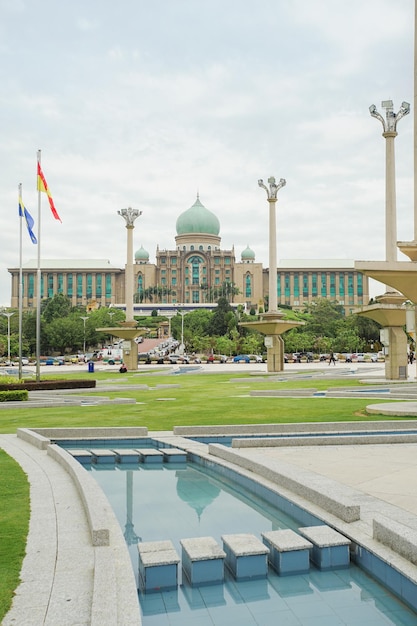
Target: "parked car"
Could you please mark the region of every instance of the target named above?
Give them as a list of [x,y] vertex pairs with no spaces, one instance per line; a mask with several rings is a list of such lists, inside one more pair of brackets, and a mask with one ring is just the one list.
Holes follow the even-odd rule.
[[233,358],[233,362],[238,363],[236,362],[241,362],[250,363],[250,357],[247,355],[238,355]]
[[370,357],[371,362],[375,362],[374,363],[378,361],[378,354],[376,353],[372,353],[371,352]]
[[189,357],[186,355],[180,355],[172,354],[168,356],[168,361],[172,364],[184,363],[188,364],[190,361]]

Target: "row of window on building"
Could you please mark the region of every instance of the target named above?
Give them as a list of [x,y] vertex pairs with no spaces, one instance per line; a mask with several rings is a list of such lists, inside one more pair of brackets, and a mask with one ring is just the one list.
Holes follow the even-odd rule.
[[[290,273],[277,274],[277,291],[278,297],[284,296],[288,297],[292,296],[297,297],[301,295],[306,298],[310,296],[315,297],[328,297],[332,298],[350,296],[355,296],[354,273],[338,273],[338,289],[336,283],[336,272],[325,273],[327,272],[309,274],[305,273],[301,275],[296,273],[293,276],[293,285],[291,285],[291,278]],[[356,296],[363,297],[363,276],[357,273],[357,285]],[[311,288],[309,285],[309,277],[311,277]]]
[[[61,273],[55,274],[49,272],[46,276],[46,297],[51,298],[56,294],[63,294],[72,298],[74,294],[74,289],[77,298],[81,298],[86,294],[87,299],[96,298],[100,298],[104,295],[106,299],[110,299],[112,295],[112,278],[111,274],[95,274],[95,294],[93,294],[93,276],[91,273],[83,274],[74,274],[70,273],[66,274],[66,288],[64,288],[64,275]],[[36,274],[32,273],[28,273],[27,278],[27,298],[33,299],[36,292]],[[45,298],[45,281],[41,280],[41,298]],[[23,276],[23,293],[26,293],[24,282]],[[55,289],[54,277],[56,276],[57,285]],[[84,292],[84,275],[85,277],[85,294]]]
[[[355,293],[354,274],[349,272],[339,272],[337,281],[335,272],[307,273],[302,274],[285,272],[277,272],[277,298],[313,298],[323,297],[338,298],[353,297]],[[73,297],[75,291],[76,298],[100,298],[104,295],[106,299],[110,299],[112,295],[112,275],[96,273],[94,281],[92,273],[80,274],[66,273],[66,284],[64,288],[64,276],[61,272],[57,274],[47,273],[46,278],[46,297],[52,297],[56,293]],[[207,280],[205,276],[200,274],[198,265],[191,265],[191,278],[188,274],[188,266],[185,269],[184,285],[188,286],[207,285]],[[23,289],[29,299],[33,299],[36,292],[36,273],[28,273],[27,278],[27,293],[24,284]],[[245,278],[245,298],[251,298],[253,278],[248,272]],[[356,294],[359,298],[363,296],[363,277],[358,272],[357,277]],[[144,289],[144,277],[140,271],[137,277],[137,290],[140,294]],[[176,288],[177,284],[177,278],[173,270],[169,287]],[[167,279],[162,269],[161,276],[161,286],[167,286]],[[220,276],[215,275],[212,287],[221,285]],[[41,297],[45,297],[45,281],[41,280]],[[199,291],[194,290],[193,301],[199,302]],[[93,281],[95,285],[95,293],[93,293]],[[226,274],[226,283],[230,275]],[[54,282],[54,276],[56,276],[56,288]]]

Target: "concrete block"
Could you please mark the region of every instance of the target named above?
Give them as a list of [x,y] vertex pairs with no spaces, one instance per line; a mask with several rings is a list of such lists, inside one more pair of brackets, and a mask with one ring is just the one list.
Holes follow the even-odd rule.
[[167,463],[185,463],[187,459],[187,455],[186,451],[180,450],[177,448],[164,448],[160,450],[162,452],[164,461]]
[[139,454],[140,462],[147,463],[158,464],[162,464],[163,460],[163,455],[160,451],[153,448],[140,448],[136,450]]
[[310,555],[311,561],[321,570],[328,570],[340,568],[347,568],[350,563],[350,557],[349,548],[351,541],[347,538],[330,527],[325,524],[320,526],[303,527],[298,529],[299,533],[313,544]]
[[255,536],[251,534],[241,533],[242,534],[222,535],[223,546],[226,556],[225,563],[236,579],[249,579],[266,577],[268,570],[268,559],[269,549]]
[[140,456],[138,450],[130,449],[118,448],[112,450],[116,455],[116,461],[120,463],[138,463]]
[[146,592],[158,591],[162,589],[169,589],[176,588],[178,583],[178,564],[180,560],[172,542],[168,540],[163,541],[143,542],[138,544],[139,564],[139,583],[141,588]]
[[269,557],[269,561],[272,566],[277,572],[281,576],[306,573],[309,571],[310,561],[309,554],[313,544],[290,529],[283,530],[271,531],[262,533],[263,541],[270,551]]
[[224,576],[224,562],[226,555],[214,538],[210,537],[200,537],[194,538],[184,539],[180,541],[182,548],[182,564],[183,570],[191,585],[196,585],[212,583],[219,583],[223,582]]

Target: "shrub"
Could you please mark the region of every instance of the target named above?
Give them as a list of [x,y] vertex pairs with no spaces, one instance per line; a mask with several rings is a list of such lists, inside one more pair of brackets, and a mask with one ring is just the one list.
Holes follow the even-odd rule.
[[93,388],[96,386],[96,380],[92,379],[65,380],[65,379],[50,380],[38,381],[28,380],[20,382],[16,382],[6,385],[0,381],[0,391],[25,390],[31,391],[38,390],[70,389]]
[[9,390],[7,391],[0,391],[0,402],[17,401],[28,401],[28,390]]

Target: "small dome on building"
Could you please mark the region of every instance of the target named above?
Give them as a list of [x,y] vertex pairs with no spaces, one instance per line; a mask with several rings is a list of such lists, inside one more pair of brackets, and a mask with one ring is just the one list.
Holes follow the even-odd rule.
[[245,262],[254,261],[255,259],[255,254],[253,250],[248,246],[242,251],[241,256],[241,260]]
[[141,245],[140,249],[138,249],[135,253],[135,261],[138,262],[145,262],[149,261],[149,254],[143,247],[143,245]]
[[203,233],[218,236],[220,231],[220,223],[216,215],[204,207],[197,194],[197,199],[193,205],[179,216],[176,223],[176,227],[177,235],[180,235],[196,233]]

